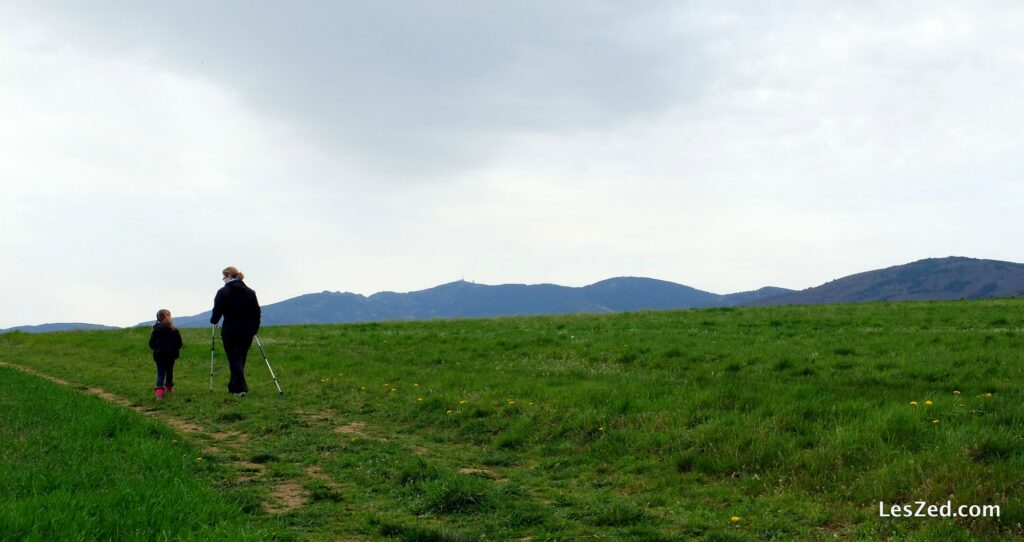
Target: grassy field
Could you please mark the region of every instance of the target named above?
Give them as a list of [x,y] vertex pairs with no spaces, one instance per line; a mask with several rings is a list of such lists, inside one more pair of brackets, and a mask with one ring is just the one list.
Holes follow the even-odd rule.
[[[1024,300],[717,309],[670,312],[265,328],[261,336],[286,392],[279,397],[255,347],[249,358],[250,397],[227,396],[224,356],[218,348],[217,390],[208,392],[209,330],[187,330],[174,399],[152,404],[153,365],[146,347],[147,329],[38,335],[0,335],[0,359],[87,387],[98,387],[142,407],[151,418],[178,427],[182,443],[167,445],[168,432],[140,422],[139,445],[119,453],[130,464],[147,464],[146,440],[173,452],[175,472],[189,472],[232,507],[222,528],[246,528],[253,537],[311,540],[951,540],[1024,540],[1024,416],[1020,354]],[[54,396],[51,412],[29,427],[5,416],[0,423],[11,473],[33,462],[32,445],[11,443],[23,432],[58,430],[68,393],[40,383],[30,395],[3,388],[3,406]],[[1001,505],[1000,518],[952,519],[879,518],[879,505],[918,502]],[[42,532],[64,520],[48,506],[35,512],[32,528]],[[66,491],[77,482],[53,474],[42,493]],[[75,412],[109,411],[99,400],[82,396]],[[206,458],[200,467],[180,461],[190,445]],[[83,435],[81,446],[103,447],[102,432]],[[116,525],[100,522],[96,532],[117,540]],[[84,450],[58,448],[48,453],[61,461]],[[117,513],[133,526],[142,508]],[[34,500],[7,517],[25,517]],[[17,376],[18,389],[38,377]]]
[[234,499],[214,493],[198,471],[211,471],[201,463],[202,454],[163,425],[150,421],[135,413],[12,369],[0,367],[0,410],[4,416],[0,428],[0,495],[0,538],[7,540],[79,540],[84,539],[135,540],[262,540],[272,536],[271,523],[254,521],[242,511],[247,507],[257,509],[260,503],[239,492]]

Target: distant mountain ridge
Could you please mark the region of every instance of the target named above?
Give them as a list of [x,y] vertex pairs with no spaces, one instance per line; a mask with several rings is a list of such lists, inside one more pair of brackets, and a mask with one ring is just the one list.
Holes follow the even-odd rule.
[[[616,277],[581,287],[569,287],[552,284],[527,285],[523,284],[487,285],[458,281],[423,290],[404,293],[386,291],[369,295],[326,291],[308,294],[263,306],[263,324],[269,325],[342,323],[441,318],[472,318],[498,316],[662,310],[717,307],[866,302],[879,301],[945,300],[1024,296],[1024,264],[962,257],[927,259],[843,277],[818,286],[798,291],[773,287],[722,295],[667,281],[638,277]],[[44,332],[77,329],[116,329],[95,324],[63,323],[37,326],[21,326],[0,331]],[[209,311],[197,315],[176,317],[178,327],[209,327]],[[139,325],[152,325],[151,320]]]
[[[644,310],[659,310],[738,305],[753,300],[791,292],[786,289],[769,287],[754,291],[721,295],[666,281],[639,277],[617,277],[582,287],[569,287],[551,284],[525,285],[521,284],[488,285],[459,281],[407,293],[381,292],[368,296],[345,292],[324,292],[303,295],[280,302],[263,306],[263,323],[267,325],[363,322],[389,320],[412,320],[438,318],[468,318],[496,316],[558,314],[587,312],[598,313]],[[211,312],[207,311],[199,315],[175,318],[178,327],[208,327]]]
[[834,280],[816,287],[750,302],[749,305],[770,305],[844,303],[875,301],[916,301],[970,299],[1018,296],[1024,294],[1024,264],[994,260],[977,259],[964,257],[946,257],[925,259],[901,265],[856,274]]
[[0,330],[0,334],[5,333],[18,331],[28,333],[43,333],[63,331],[92,330],[102,330],[121,329],[116,327],[97,324],[81,323],[47,323],[49,324],[33,325],[17,326]]
[[[389,320],[577,313],[582,312],[609,312],[743,306],[865,302],[869,301],[936,300],[967,299],[1024,295],[1024,264],[962,257],[925,259],[902,265],[852,275],[801,291],[767,287],[752,291],[721,295],[666,281],[637,277],[616,277],[578,288],[546,284],[533,285],[511,284],[492,286],[459,281],[409,293],[381,292],[368,297],[353,293],[325,292],[304,295],[264,307],[264,322],[269,325],[361,322]],[[175,320],[179,326],[208,326],[210,312]]]

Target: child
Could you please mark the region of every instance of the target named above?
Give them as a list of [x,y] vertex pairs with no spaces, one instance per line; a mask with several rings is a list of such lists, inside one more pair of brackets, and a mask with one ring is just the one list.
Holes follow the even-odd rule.
[[160,309],[156,315],[157,321],[153,328],[149,342],[149,346],[153,351],[153,357],[157,367],[157,378],[154,392],[156,401],[163,400],[165,393],[173,392],[173,369],[175,361],[179,356],[179,352],[182,345],[182,340],[179,331],[174,327],[171,312],[166,309]]

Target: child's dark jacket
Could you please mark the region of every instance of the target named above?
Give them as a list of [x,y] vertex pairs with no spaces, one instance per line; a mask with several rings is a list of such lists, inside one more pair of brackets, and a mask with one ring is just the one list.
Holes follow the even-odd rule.
[[149,342],[149,346],[153,351],[154,358],[165,359],[177,359],[182,345],[182,341],[180,333],[176,328],[172,328],[162,323],[156,323],[153,328]]

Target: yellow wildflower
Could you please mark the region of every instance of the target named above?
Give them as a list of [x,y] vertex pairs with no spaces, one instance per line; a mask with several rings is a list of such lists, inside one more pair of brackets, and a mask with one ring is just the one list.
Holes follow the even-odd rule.
[[934,403],[930,400],[926,400],[925,403],[926,406],[930,406]]
[[730,521],[736,523],[734,522],[738,522],[742,519],[738,516],[734,516],[736,515],[730,517]]
[[912,401],[911,400],[910,405],[915,406],[917,406],[917,401]]
[[932,422],[933,424],[937,424],[940,423],[938,419],[934,419]]

